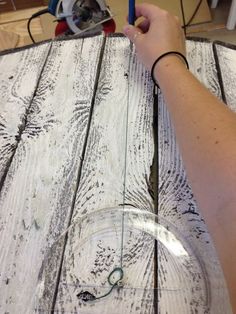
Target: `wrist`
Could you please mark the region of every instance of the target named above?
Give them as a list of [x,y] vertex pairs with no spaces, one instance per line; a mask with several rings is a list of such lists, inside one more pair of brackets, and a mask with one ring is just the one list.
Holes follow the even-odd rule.
[[182,54],[178,52],[172,51],[171,51],[162,55],[154,62],[151,73],[152,78],[155,84],[159,87],[159,82],[161,79],[163,75],[171,75],[171,72],[175,69],[177,69],[186,71],[190,68],[189,67],[186,57]]

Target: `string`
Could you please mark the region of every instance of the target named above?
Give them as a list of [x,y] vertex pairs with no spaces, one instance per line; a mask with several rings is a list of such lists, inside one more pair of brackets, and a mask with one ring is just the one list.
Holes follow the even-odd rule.
[[130,92],[130,83],[131,63],[132,57],[133,45],[131,41],[130,43],[130,52],[128,68],[128,74],[129,72],[128,81],[128,89],[127,93],[128,93],[127,97],[126,116],[126,124],[125,131],[126,129],[125,136],[125,151],[124,170],[124,175],[123,194],[123,210],[121,224],[121,247],[120,266],[122,269],[123,265],[123,260],[124,240],[124,215],[126,200],[126,187],[127,171],[127,167],[128,147],[128,134],[129,116],[129,112]]
[[[124,173],[123,192],[123,203],[122,205],[123,209],[121,219],[121,237],[120,260],[120,267],[116,267],[109,275],[108,277],[108,281],[111,286],[111,288],[108,292],[101,296],[97,297],[87,291],[83,292],[83,291],[78,294],[79,295],[76,296],[84,302],[93,301],[101,299],[106,297],[111,294],[111,293],[115,287],[120,286],[118,287],[123,287],[122,280],[124,275],[123,266],[123,258],[124,244],[125,214],[126,192],[127,167],[128,145],[128,136],[129,114],[130,91],[130,82],[131,64],[133,48],[133,45],[131,41],[130,43],[130,51],[128,67],[128,74],[129,72],[128,80],[127,103],[126,110],[125,143]],[[120,277],[116,282],[112,284],[110,280],[111,276],[116,272],[120,272]]]

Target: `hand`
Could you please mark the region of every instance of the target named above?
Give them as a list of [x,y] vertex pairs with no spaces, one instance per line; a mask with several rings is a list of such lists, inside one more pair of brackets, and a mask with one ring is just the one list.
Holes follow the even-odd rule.
[[135,45],[138,57],[148,70],[151,70],[153,64],[156,59],[161,55],[166,52],[171,51],[177,51],[185,55],[185,41],[183,33],[179,19],[168,12],[163,10],[156,6],[149,4],[141,4],[136,6],[136,18],[143,17],[145,18],[137,27],[130,25],[125,26],[123,30],[124,33]]

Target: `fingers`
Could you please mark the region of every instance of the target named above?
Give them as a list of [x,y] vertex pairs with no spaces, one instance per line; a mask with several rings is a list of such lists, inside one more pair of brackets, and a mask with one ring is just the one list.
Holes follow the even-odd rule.
[[139,23],[137,27],[144,33],[148,32],[150,25],[150,21],[147,19],[145,19],[145,20]]
[[178,16],[174,16],[176,22],[179,26],[181,23],[180,22],[180,18]]
[[163,10],[156,6],[151,4],[144,3],[142,4],[136,5],[136,18],[138,18],[142,16],[146,18],[151,21],[156,18],[161,14],[162,14]]
[[[144,20],[137,25],[137,27],[141,29],[143,33],[146,33],[148,30],[150,25],[150,21],[147,19]],[[126,20],[128,24],[128,16],[126,16]],[[137,16],[136,19],[137,21]]]
[[123,31],[124,33],[130,40],[132,42],[135,44],[141,39],[143,34],[142,35],[142,30],[140,28],[130,25],[128,25],[124,27]]

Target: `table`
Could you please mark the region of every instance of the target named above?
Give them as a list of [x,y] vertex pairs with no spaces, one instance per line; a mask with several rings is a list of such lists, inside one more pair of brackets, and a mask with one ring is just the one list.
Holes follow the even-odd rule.
[[[153,199],[153,160],[154,152],[153,129],[153,86],[149,74],[137,60],[134,50],[127,39],[117,34],[107,38],[100,36],[81,39],[63,39],[2,53],[0,57],[0,254],[0,313],[101,313],[105,314],[136,313],[203,313],[226,314],[231,313],[228,296],[223,276],[213,244],[196,203],[185,173],[172,125],[162,95],[158,93],[158,127],[159,201],[156,210]],[[200,39],[188,39],[187,44],[188,59],[191,71],[218,97],[223,99],[232,110],[236,110],[236,47],[217,42],[213,43]],[[84,303],[77,295],[87,291],[97,296],[105,295],[111,287],[107,280],[113,269],[120,266],[121,256],[124,273],[123,287],[115,287],[108,296],[94,302]],[[135,222],[135,228],[127,226],[127,217]],[[158,215],[159,223],[157,227],[154,214]],[[175,257],[167,248],[175,250]]]

